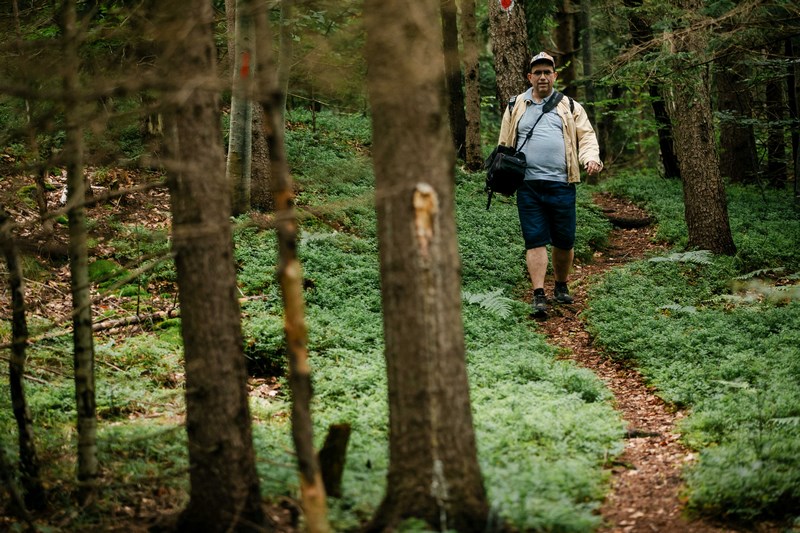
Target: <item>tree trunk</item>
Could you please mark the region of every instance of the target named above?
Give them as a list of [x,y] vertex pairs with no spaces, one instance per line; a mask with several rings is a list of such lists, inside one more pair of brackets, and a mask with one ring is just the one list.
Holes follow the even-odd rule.
[[580,44],[580,36],[578,10],[573,3],[573,0],[560,0],[555,18],[556,26],[554,33],[554,39],[557,49],[555,53],[559,74],[558,80],[560,89],[564,94],[573,98],[577,98],[577,67],[578,51]]
[[281,115],[285,118],[287,107],[287,99],[292,60],[293,60],[293,38],[292,34],[293,22],[293,0],[280,0],[280,16],[279,49],[278,76],[281,98]]
[[74,365],[78,439],[77,474],[82,499],[88,498],[98,472],[96,434],[97,424],[96,409],[90,285],[88,273],[88,255],[85,207],[86,182],[83,173],[83,138],[81,109],[79,93],[79,40],[75,0],[68,0],[63,7],[61,23],[64,42],[65,58],[64,79],[66,140],[64,149],[67,173],[67,209],[69,232],[69,247],[73,324]]
[[[668,104],[674,130],[675,146],[684,187],[685,216],[688,229],[688,248],[706,249],[718,254],[734,255],[736,249],[731,235],[724,184],[719,169],[719,161],[715,140],[711,106],[708,68],[703,63],[706,36],[699,32],[683,32],[673,40],[676,59],[674,63],[675,74],[684,82],[673,85]],[[691,13],[700,12],[700,0],[689,0],[677,4]],[[702,66],[693,66],[696,62]]]
[[465,108],[466,124],[466,165],[469,170],[476,171],[482,168],[483,162],[483,157],[481,149],[481,106],[478,37],[475,12],[475,0],[463,0],[461,5],[462,38],[464,53],[464,63],[466,102]]
[[4,510],[11,516],[16,516],[25,522],[30,531],[34,531],[36,527],[30,514],[26,507],[24,499],[17,485],[13,471],[13,467],[6,455],[4,443],[0,438],[0,478],[1,486],[8,492],[11,501]]
[[253,91],[253,75],[252,70],[255,64],[253,43],[255,39],[252,20],[252,8],[250,0],[237,0],[235,10],[234,43],[234,53],[233,86],[230,117],[229,143],[226,170],[226,176],[231,192],[232,215],[236,216],[247,212],[250,208],[251,184],[253,115],[252,97]]
[[441,55],[441,37],[436,18],[437,1],[367,0],[366,7],[368,87],[373,115],[373,128],[384,132],[373,140],[385,345],[389,393],[389,465],[386,495],[367,530],[387,531],[406,518],[417,517],[438,530],[452,529],[464,533],[486,531],[488,506],[478,464],[470,407],[461,316],[459,260],[456,242],[454,208],[454,155],[447,133],[442,64],[429,59]]
[[797,168],[800,166],[800,126],[798,109],[797,80],[797,62],[793,40],[792,38],[786,38],[786,55],[789,60],[787,68],[787,88],[790,117],[794,126],[791,130],[791,136],[793,168],[794,194],[796,198],[800,198],[800,183],[800,169]]
[[[265,212],[271,212],[274,207],[270,174],[269,147],[264,134],[262,109],[259,105],[255,105],[255,95],[251,100],[252,122],[251,160],[250,173],[250,207]],[[228,27],[228,48],[229,52],[227,58],[235,54],[235,30],[236,0],[225,0],[226,16]],[[233,62],[229,59],[224,65]],[[253,62],[253,66],[257,66],[257,62]],[[255,75],[257,80],[258,73],[256,71]],[[232,73],[231,67],[227,67]]]
[[489,31],[496,76],[497,94],[500,113],[504,110],[510,98],[525,91],[529,85],[527,81],[527,75],[531,53],[529,49],[525,15],[522,5],[514,3],[508,11],[501,9],[499,1],[491,0],[489,4]]
[[[594,85],[592,77],[593,73],[592,40],[591,11],[591,0],[580,0],[580,45],[583,67],[583,75],[585,82],[585,108],[591,124],[598,124],[596,120],[595,104],[597,99]],[[592,184],[597,184],[599,180],[599,174],[587,175],[587,183]]]
[[252,153],[251,206],[263,212],[271,212],[274,208],[270,167],[269,145],[265,133],[263,108],[254,101],[253,111]]
[[580,0],[580,45],[583,68],[583,75],[585,82],[585,100],[589,105],[584,106],[587,112],[589,119],[592,124],[597,124],[594,102],[596,102],[596,98],[595,89],[593,81],[593,68],[594,64],[592,50],[593,42],[591,18],[591,0]]
[[732,183],[754,183],[757,177],[757,158],[754,131],[751,123],[752,115],[750,90],[745,86],[740,64],[733,58],[727,56],[717,65],[716,78],[717,104],[724,117],[720,122],[720,170],[723,177],[727,177]]
[[[767,149],[767,180],[770,186],[776,188],[782,188],[786,185],[787,175],[784,120],[784,105],[782,77],[772,76],[765,84],[766,115],[768,120]],[[781,49],[780,43],[769,48],[768,56],[772,58],[780,55]]]
[[212,27],[214,15],[208,0],[193,0],[187,3],[164,2],[160,4],[159,38],[163,40],[161,67],[165,79],[174,80],[174,92],[161,96],[167,105],[168,130],[166,141],[169,155],[167,170],[173,217],[173,245],[179,290],[186,379],[186,423],[188,439],[190,472],[190,501],[178,520],[181,531],[262,531],[265,524],[255,463],[246,385],[246,375],[230,220],[230,197],[225,175],[225,160],[219,132],[218,96],[213,90],[216,79]]
[[272,75],[276,70],[271,53],[271,40],[266,13],[262,10],[256,14],[258,41],[258,52],[262,59],[259,67],[261,104],[264,110],[266,134],[270,148],[271,173],[274,185],[274,193],[279,252],[279,262],[277,274],[281,287],[284,306],[284,323],[289,359],[289,379],[292,396],[292,434],[299,467],[301,496],[307,530],[312,533],[322,533],[330,530],[327,518],[326,495],[318,460],[313,443],[313,430],[310,406],[312,395],[311,370],[308,361],[308,337],[304,314],[303,279],[302,268],[297,255],[297,218],[294,209],[294,193],[285,152],[283,107],[285,100],[279,87],[279,79]]
[[34,429],[29,408],[26,399],[23,380],[26,360],[26,350],[28,339],[28,330],[25,312],[24,279],[21,265],[11,229],[12,221],[6,211],[0,205],[0,243],[8,266],[10,291],[12,302],[12,346],[9,370],[9,384],[12,407],[18,430],[19,462],[25,503],[28,508],[42,509],[46,506],[45,493],[40,477],[40,466],[34,440]]
[[457,9],[455,0],[441,0],[441,7],[445,76],[445,80],[448,97],[450,128],[457,157],[463,160],[466,158],[466,127],[465,102],[458,41]]
[[655,84],[651,84],[649,89],[655,121],[657,126],[657,131],[662,162],[664,169],[664,177],[668,179],[681,179],[681,173],[673,137],[673,127],[663,94],[663,88]]
[[[655,84],[650,84],[649,92],[658,134],[660,151],[665,177],[669,179],[680,179],[681,176],[673,140],[673,126],[671,122],[664,96],[664,88]],[[642,0],[625,0],[624,5],[632,11],[628,22],[633,45],[641,45],[653,39],[651,24],[637,12],[642,6]]]

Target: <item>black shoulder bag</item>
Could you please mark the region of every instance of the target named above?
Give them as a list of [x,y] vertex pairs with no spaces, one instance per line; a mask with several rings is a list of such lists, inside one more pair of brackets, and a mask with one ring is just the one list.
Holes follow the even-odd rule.
[[554,108],[563,99],[563,94],[556,92],[543,108],[541,114],[529,131],[519,149],[512,146],[498,145],[483,165],[487,170],[485,190],[488,194],[487,205],[487,211],[490,207],[494,192],[507,196],[513,196],[523,183],[527,165],[526,158],[522,150],[530,138],[534,129],[543,116]]

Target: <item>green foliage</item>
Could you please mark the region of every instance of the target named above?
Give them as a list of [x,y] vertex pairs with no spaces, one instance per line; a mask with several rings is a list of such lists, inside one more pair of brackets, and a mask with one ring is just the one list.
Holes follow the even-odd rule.
[[[521,528],[583,532],[598,524],[597,508],[605,490],[604,461],[621,450],[622,423],[609,404],[610,395],[598,378],[587,371],[553,359],[555,354],[527,320],[527,304],[501,295],[521,292],[527,286],[523,245],[513,204],[501,198],[487,213],[481,175],[457,172],[456,204],[459,245],[463,264],[464,324],[469,376],[481,464],[494,513]],[[290,157],[302,188],[300,204],[310,213],[327,215],[324,224],[319,216],[303,219],[298,249],[304,272],[310,359],[313,366],[315,436],[320,444],[328,424],[348,422],[352,427],[342,500],[332,502],[331,519],[337,531],[354,530],[369,517],[382,498],[387,466],[387,397],[374,208],[351,201],[371,195],[372,177],[359,153],[360,145],[346,142],[350,134],[338,133],[343,126],[360,132],[368,124],[362,117],[360,126],[347,125],[357,117],[347,116],[344,124],[336,125],[337,116],[321,112],[316,117],[318,123],[332,122],[331,129],[314,134],[306,121],[293,124],[288,136]],[[267,299],[246,304],[245,341],[250,354],[260,350],[266,360],[277,361],[284,353],[281,312],[274,283],[275,247],[273,233],[240,229],[236,233],[240,280],[246,291],[262,290]],[[261,421],[254,431],[258,450],[268,455],[269,474],[262,477],[264,489],[271,498],[298,490],[292,463],[286,395],[272,398],[254,398],[253,414]],[[596,211],[583,204],[584,219],[599,232],[582,238],[600,240],[600,228],[608,228]],[[342,229],[345,216],[353,226]],[[424,525],[408,524],[415,531]]]
[[[732,234],[737,248],[737,267],[745,272],[765,268],[785,268],[791,272],[800,271],[800,222],[792,196],[788,192],[779,190],[765,190],[752,186],[728,185],[727,190],[729,215]],[[684,248],[688,238],[684,217],[681,182],[659,178],[652,172],[626,172],[602,185],[605,190],[628,197],[645,207],[658,221],[657,238]]]
[[114,258],[123,265],[136,265],[137,271],[141,271],[141,279],[144,284],[152,280],[159,280],[174,281],[176,277],[174,265],[170,258],[170,242],[167,230],[152,230],[140,225],[119,225],[116,238],[108,243],[115,249]]
[[[700,451],[699,460],[687,473],[689,504],[698,511],[746,520],[766,516],[784,516],[800,504],[800,427],[794,422],[800,418],[800,298],[794,297],[794,286],[775,287],[762,277],[766,274],[791,282],[783,273],[785,265],[795,268],[800,240],[796,221],[779,196],[761,196],[760,192],[738,187],[731,195],[730,216],[733,224],[749,224],[754,232],[768,234],[767,226],[781,226],[792,241],[787,250],[775,250],[764,241],[759,244],[739,238],[740,254],[735,258],[715,257],[699,252],[676,253],[632,264],[609,273],[591,293],[591,307],[585,314],[597,341],[617,357],[635,360],[643,374],[667,401],[692,410],[682,427],[687,442]],[[608,186],[617,191],[630,190],[635,198],[655,201],[646,177],[626,177]],[[652,176],[649,181],[662,187],[660,207],[672,205],[665,197],[681,191]],[[759,269],[741,276],[741,267]],[[659,220],[668,211],[655,209]],[[773,298],[777,288],[782,297]]]
[[512,310],[511,303],[514,301],[504,296],[503,295],[503,289],[496,289],[489,292],[477,293],[472,293],[466,291],[462,293],[462,299],[469,304],[475,304],[495,314],[500,318],[506,318],[511,314]]
[[89,263],[88,270],[89,278],[90,282],[98,284],[101,287],[107,287],[114,284],[120,278],[128,275],[129,272],[114,261],[106,259],[97,259]]

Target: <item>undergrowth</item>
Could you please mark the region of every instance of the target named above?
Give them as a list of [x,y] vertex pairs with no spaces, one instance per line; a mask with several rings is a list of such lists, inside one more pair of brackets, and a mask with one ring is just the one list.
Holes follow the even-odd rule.
[[[742,520],[792,517],[800,506],[800,292],[797,279],[800,268],[800,220],[789,193],[731,186],[729,210],[738,254],[732,258],[696,253],[677,253],[638,262],[613,271],[591,293],[587,319],[598,342],[617,358],[631,359],[664,399],[691,412],[681,427],[686,442],[699,451],[699,459],[687,472],[689,505],[696,511]],[[659,220],[659,236],[680,247],[686,242],[685,228],[681,230],[681,192],[679,184],[652,176],[628,174],[605,186],[643,203]]]
[[[524,267],[524,252],[514,203],[498,198],[487,213],[482,175],[457,171],[456,208],[464,294],[463,315],[469,375],[480,462],[493,513],[519,529],[584,532],[599,526],[598,508],[606,491],[606,462],[621,451],[622,421],[611,405],[610,393],[593,373],[559,360],[528,318],[529,307],[518,298],[529,288]],[[316,443],[320,448],[329,424],[348,423],[352,426],[341,499],[329,499],[334,531],[356,530],[373,513],[384,493],[388,463],[388,416],[375,211],[373,199],[374,179],[369,161],[370,127],[365,116],[318,113],[314,132],[308,111],[291,111],[288,116],[287,151],[298,191],[297,202],[301,223],[298,249],[303,267],[310,356],[315,392],[313,407]],[[169,506],[178,510],[185,502],[188,485],[179,320],[168,320],[137,336],[97,338],[97,391],[102,497],[95,506],[73,513],[67,500],[75,466],[74,391],[71,379],[71,340],[65,335],[36,343],[29,352],[28,373],[35,379],[26,386],[48,487],[59,487],[59,522],[66,530],[100,530],[142,514],[166,493]],[[262,489],[266,498],[299,497],[298,477],[290,432],[288,385],[285,376],[286,355],[280,293],[275,277],[277,258],[275,233],[257,229],[244,217],[235,220],[235,257],[238,267],[246,354],[250,370],[260,379],[277,378],[269,390],[256,388],[251,396],[254,438]],[[589,261],[594,247],[602,246],[609,227],[580,190],[578,257]],[[119,232],[113,245],[128,260],[161,256],[167,243],[135,228]],[[7,433],[14,433],[7,383],[0,384],[0,427]],[[107,262],[94,265],[97,284],[126,276],[117,264]],[[169,280],[170,269],[145,274],[146,280]],[[14,457],[12,438],[4,438],[0,444]]]
[[[526,287],[523,248],[513,203],[497,200],[487,213],[481,175],[457,172],[456,208],[465,295],[464,316],[467,356],[480,461],[494,513],[520,528],[584,532],[600,524],[596,511],[605,491],[603,462],[620,451],[621,421],[609,404],[610,394],[592,373],[553,359],[555,354],[527,320],[528,306],[512,298]],[[304,144],[289,150],[293,165],[308,165],[297,175],[300,206],[308,216],[302,226],[299,251],[304,270],[310,353],[314,374],[316,435],[320,443],[329,424],[348,422],[352,428],[342,500],[332,500],[331,516],[336,530],[356,529],[373,511],[383,495],[387,466],[387,407],[375,217],[372,202],[373,177],[357,146],[355,157],[339,134],[326,131],[311,132],[307,123],[295,123],[289,137]],[[275,296],[246,306],[248,337],[265,348],[259,356],[280,360],[285,354],[279,322],[280,302],[274,284],[274,235],[250,231],[237,233],[237,256],[245,283],[253,277],[252,286]],[[267,458],[263,476],[264,490],[273,497],[298,491],[293,464],[286,397],[254,400],[254,413],[261,422],[255,429],[258,450],[284,450],[284,454]],[[585,233],[581,245],[586,248],[603,241],[605,224],[583,196],[580,218],[597,230]],[[273,260],[247,265],[255,255]],[[344,160],[335,177],[329,171]],[[500,301],[501,307],[479,304]],[[309,169],[325,173],[323,179]]]

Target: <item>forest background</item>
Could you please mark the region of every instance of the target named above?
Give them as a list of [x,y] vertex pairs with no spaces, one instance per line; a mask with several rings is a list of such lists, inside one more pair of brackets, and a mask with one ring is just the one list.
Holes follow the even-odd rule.
[[[599,133],[606,170],[603,181],[580,187],[578,264],[603,247],[610,227],[590,199],[593,191],[613,191],[648,206],[659,224],[658,238],[674,246],[676,253],[633,264],[606,277],[594,292],[587,320],[597,341],[616,357],[634,361],[667,401],[692,413],[681,429],[700,459],[686,474],[688,509],[746,528],[772,522],[791,529],[800,499],[800,380],[798,288],[800,225],[797,214],[797,82],[798,8],[792,2],[515,2],[428,2],[423,10],[347,1],[246,2],[14,1],[2,7],[0,103],[3,243],[9,289],[2,297],[9,380],[0,387],[5,527],[74,530],[204,526],[354,530],[370,522],[377,530],[399,522],[408,530],[443,529],[474,512],[498,528],[585,532],[601,526],[597,511],[625,431],[607,390],[594,375],[563,361],[526,320],[525,280],[513,202],[497,198],[487,213],[480,164],[495,144],[503,102],[526,87],[522,73],[533,50],[547,49],[558,58],[560,89],[585,104]],[[452,436],[469,444],[473,425],[478,449],[471,454],[484,477],[485,501],[455,504],[428,488],[433,464],[405,466],[411,478],[395,484],[399,461],[388,419],[407,416],[397,398],[418,392],[461,424],[456,430],[426,420],[420,432]],[[438,267],[420,261],[391,273],[379,257],[389,248],[382,227],[392,187],[413,186],[431,172],[446,182],[408,192],[452,212],[459,257],[434,252]],[[430,270],[430,290],[453,295],[444,278],[461,279],[457,304],[464,328],[452,326],[453,307],[427,306],[424,295],[408,290],[412,304],[387,310],[387,274],[403,289]],[[403,351],[420,330],[452,346],[437,372]],[[457,409],[435,378],[444,368],[469,377],[472,419]],[[435,37],[387,43],[367,40],[396,19]],[[313,449],[344,457],[334,438],[339,430],[349,437],[344,471]],[[419,329],[403,340],[386,335],[405,320]],[[408,221],[427,211],[395,208]],[[409,499],[421,485],[431,501]],[[419,392],[396,384],[424,381]],[[387,141],[402,157],[387,160]],[[397,360],[413,374],[398,375]]]

